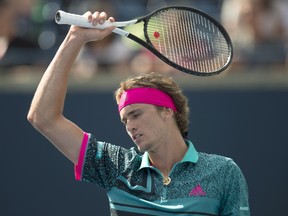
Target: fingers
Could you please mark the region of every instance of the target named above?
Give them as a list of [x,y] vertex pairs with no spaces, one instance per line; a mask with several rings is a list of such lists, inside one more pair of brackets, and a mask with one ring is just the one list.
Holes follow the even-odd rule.
[[[81,43],[85,43],[93,41],[98,41],[104,38],[110,34],[111,34],[113,30],[115,27],[114,26],[107,23],[107,25],[106,26],[102,26],[101,29],[97,28],[83,28],[76,26],[71,26],[70,30],[70,34],[72,34],[78,38]],[[93,13],[91,11],[87,11],[83,16],[94,26],[98,25],[99,24],[104,24],[108,17],[106,13],[97,11]],[[108,21],[113,22],[114,22],[114,18],[109,16]]]
[[110,17],[107,19],[111,22],[115,22],[115,21],[114,17]]
[[[97,11],[92,14],[93,13],[89,11],[84,14],[86,17],[87,15],[88,21],[92,23],[92,25],[96,26],[98,24],[102,24],[106,21],[108,16],[107,16],[106,12],[101,12]],[[109,21],[112,22],[110,21],[114,22],[114,18],[113,17],[109,17]]]

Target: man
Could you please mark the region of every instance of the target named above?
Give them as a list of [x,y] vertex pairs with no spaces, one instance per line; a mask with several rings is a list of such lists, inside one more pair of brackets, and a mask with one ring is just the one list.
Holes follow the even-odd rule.
[[[125,126],[128,134],[138,148],[125,149],[119,146],[99,141],[91,134],[85,132],[63,116],[64,100],[66,95],[68,75],[74,61],[83,45],[89,41],[102,39],[112,32],[113,27],[104,30],[86,29],[72,26],[54,58],[42,78],[34,96],[28,116],[28,120],[62,152],[68,158],[75,164],[76,179],[95,183],[106,191],[110,201],[111,215],[244,215],[249,215],[248,196],[246,181],[240,169],[231,159],[220,156],[198,153],[191,142],[186,139],[188,128],[188,118],[189,110],[187,100],[179,87],[172,79],[156,73],[145,74],[122,82],[120,87],[115,93],[121,120]],[[106,12],[96,13],[87,12],[84,16],[95,25],[104,22],[107,18]],[[108,20],[115,21],[111,16]]]

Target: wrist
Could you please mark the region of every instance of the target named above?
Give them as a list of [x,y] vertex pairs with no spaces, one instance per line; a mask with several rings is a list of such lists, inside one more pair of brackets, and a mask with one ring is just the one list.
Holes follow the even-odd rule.
[[85,37],[76,31],[72,29],[72,26],[71,28],[67,34],[65,40],[67,43],[72,44],[77,47],[78,46],[82,46],[86,43],[85,38]]

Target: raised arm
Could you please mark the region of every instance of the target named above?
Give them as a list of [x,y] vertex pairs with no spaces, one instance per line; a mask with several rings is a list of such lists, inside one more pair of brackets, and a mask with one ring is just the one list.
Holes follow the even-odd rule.
[[[27,118],[29,122],[64,154],[68,158],[75,164],[77,164],[79,152],[83,136],[83,130],[63,116],[64,103],[67,90],[67,86],[69,73],[77,56],[84,44],[90,41],[96,41],[102,39],[111,33],[114,27],[111,27],[103,30],[91,29],[87,29],[71,26],[71,27],[66,37],[59,48],[56,54],[43,76],[38,86],[32,101],[30,109]],[[105,12],[96,12],[93,14],[90,12],[86,12],[83,16],[87,17],[87,20],[95,24],[103,22],[108,18]],[[110,17],[109,20],[113,22],[115,20]]]

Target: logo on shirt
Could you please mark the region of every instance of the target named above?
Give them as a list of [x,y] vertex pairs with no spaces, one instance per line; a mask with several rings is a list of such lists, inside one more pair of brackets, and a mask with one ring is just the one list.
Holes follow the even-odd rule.
[[199,184],[194,188],[193,188],[189,194],[189,196],[206,196],[206,191],[205,193]]

